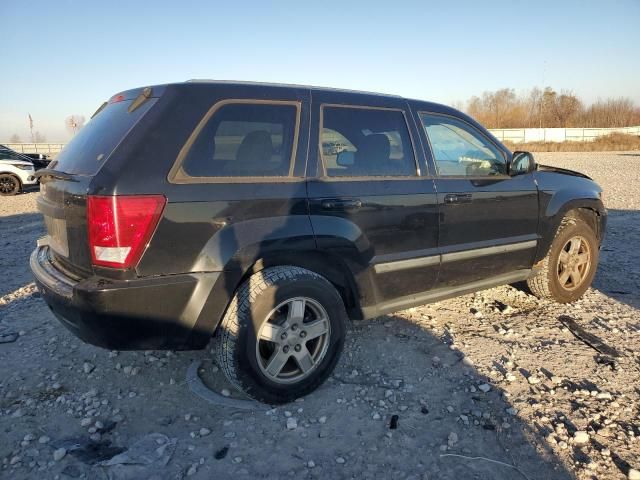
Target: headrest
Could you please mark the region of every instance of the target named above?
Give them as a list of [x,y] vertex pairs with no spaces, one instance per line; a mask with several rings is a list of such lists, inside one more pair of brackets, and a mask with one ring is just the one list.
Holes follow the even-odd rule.
[[266,165],[271,159],[273,152],[273,146],[271,136],[267,131],[262,130],[258,130],[247,133],[237,151],[236,159],[238,162],[257,163],[263,163]]

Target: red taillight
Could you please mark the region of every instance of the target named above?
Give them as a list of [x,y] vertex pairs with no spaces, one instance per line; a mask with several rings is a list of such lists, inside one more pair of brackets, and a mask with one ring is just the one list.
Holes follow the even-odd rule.
[[136,265],[156,227],[166,203],[166,198],[162,195],[139,195],[134,196],[87,196],[87,213],[89,242],[93,265],[126,269]]
[[109,101],[109,103],[118,103],[125,100],[125,96],[122,94],[115,94]]

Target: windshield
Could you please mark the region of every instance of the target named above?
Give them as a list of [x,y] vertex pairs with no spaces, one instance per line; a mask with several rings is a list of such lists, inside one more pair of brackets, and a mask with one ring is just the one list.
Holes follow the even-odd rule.
[[156,102],[157,98],[152,98],[130,113],[128,109],[133,100],[124,101],[109,104],[95,115],[91,121],[74,136],[70,143],[65,146],[56,159],[55,169],[66,173],[90,176],[94,175],[120,142],[137,122]]

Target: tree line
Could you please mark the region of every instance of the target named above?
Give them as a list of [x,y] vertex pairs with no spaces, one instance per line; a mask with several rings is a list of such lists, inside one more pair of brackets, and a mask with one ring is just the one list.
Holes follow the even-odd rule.
[[[42,134],[38,131],[37,130],[34,134],[32,142],[35,143],[46,143],[47,141],[46,136]],[[10,143],[23,143],[23,139],[17,134],[12,134],[9,140]]]
[[465,103],[458,103],[456,107],[463,110],[488,128],[522,128],[581,127],[623,127],[640,125],[640,109],[627,97],[600,99],[588,106],[570,90],[563,90],[559,93],[549,86],[544,89],[535,88],[518,96],[514,89],[505,88],[493,92],[487,91],[480,96],[474,96]]

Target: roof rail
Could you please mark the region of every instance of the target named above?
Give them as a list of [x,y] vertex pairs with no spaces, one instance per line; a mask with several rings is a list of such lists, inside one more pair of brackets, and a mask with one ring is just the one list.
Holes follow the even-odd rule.
[[356,93],[400,98],[404,98],[399,95],[350,89],[316,86],[310,85],[292,84],[272,82],[245,81],[229,80],[201,79],[189,79],[184,82],[187,83],[206,83],[229,84],[248,85],[263,86],[278,87],[301,88],[305,88],[315,90],[320,90],[341,92]]

